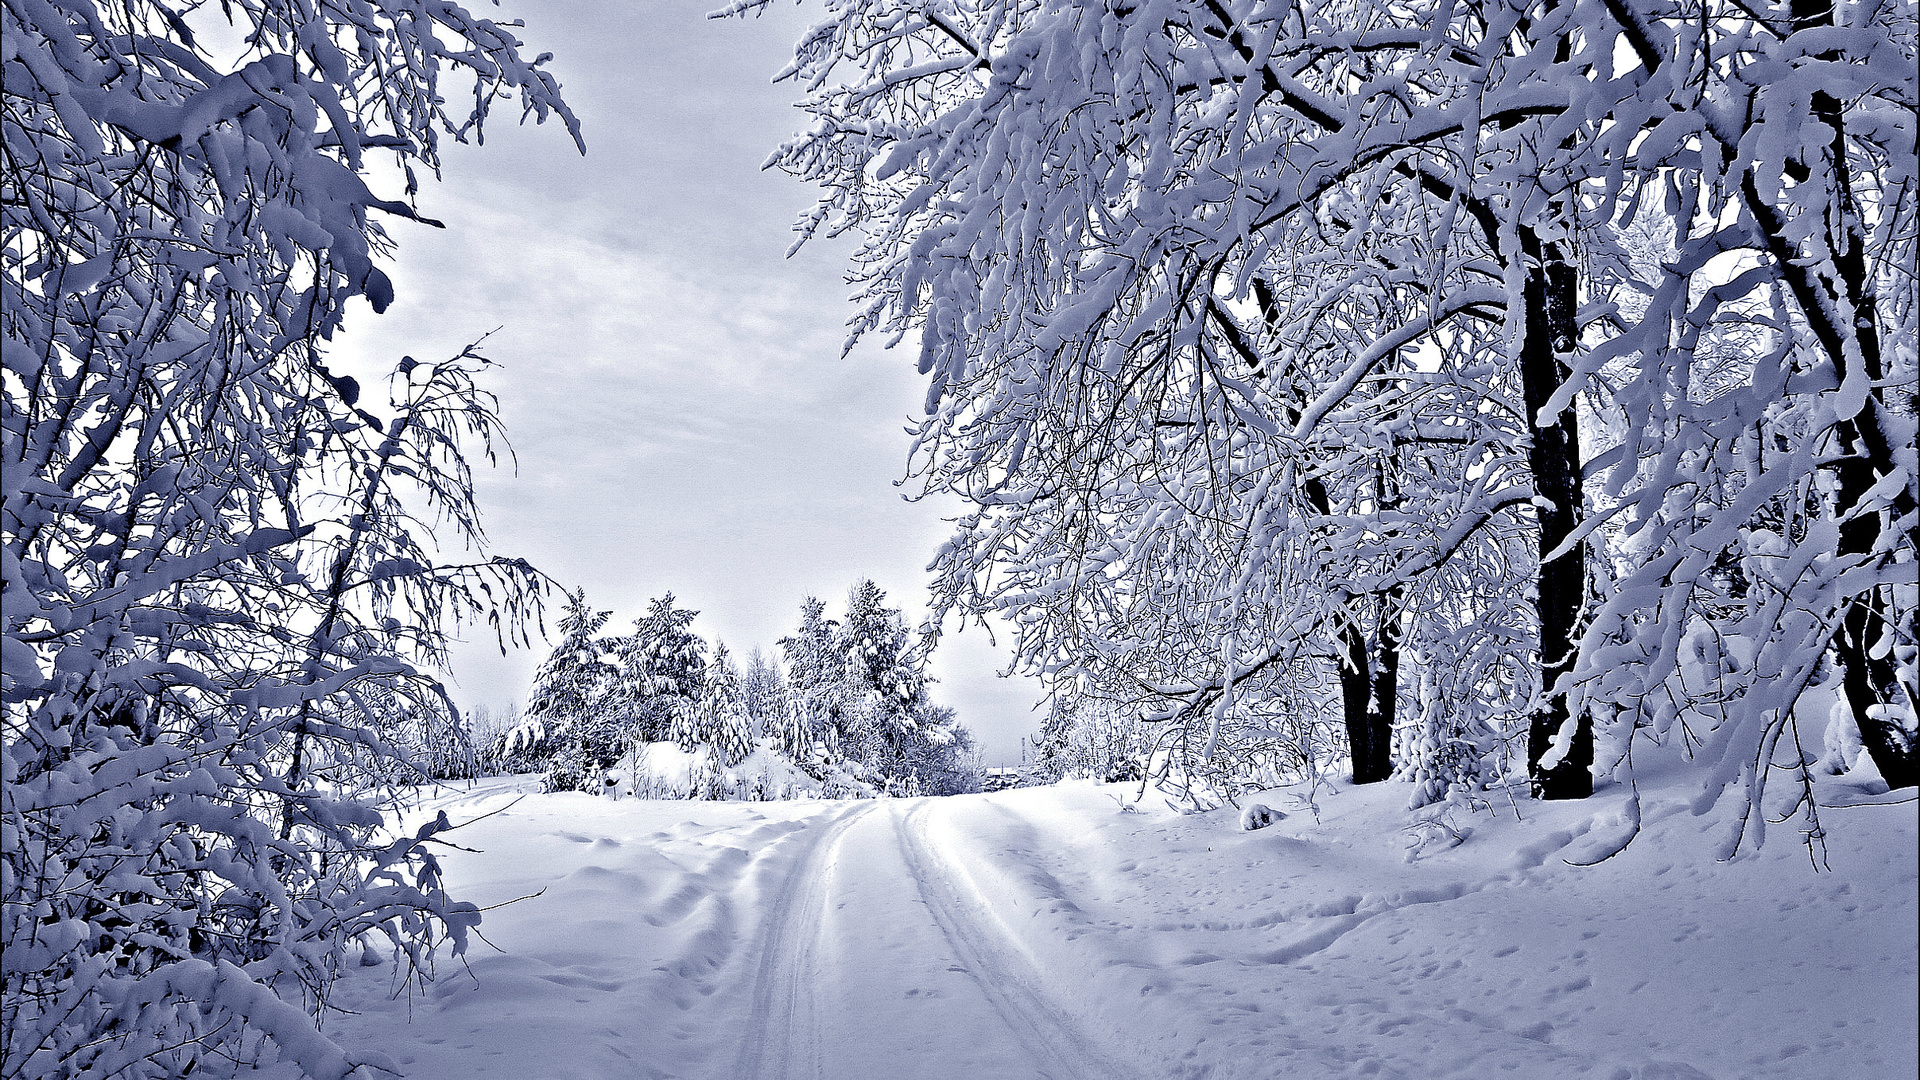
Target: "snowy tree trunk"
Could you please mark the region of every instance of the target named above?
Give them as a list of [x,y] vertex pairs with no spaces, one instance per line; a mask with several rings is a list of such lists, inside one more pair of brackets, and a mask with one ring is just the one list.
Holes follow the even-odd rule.
[[[1362,620],[1362,597],[1347,593],[1343,595],[1347,614],[1338,633],[1342,658],[1338,666],[1344,722],[1355,785],[1384,781],[1392,775],[1392,733],[1399,661],[1399,632],[1397,607],[1404,588],[1397,584],[1382,599],[1378,619],[1379,654],[1376,658]],[[1323,481],[1309,477],[1304,485],[1311,506],[1324,517],[1332,517],[1331,500]]]
[[[1340,634],[1344,660],[1339,669],[1344,715],[1355,785],[1388,780],[1393,772],[1392,741],[1400,657],[1400,621],[1398,605],[1405,588],[1397,584],[1382,596],[1376,623],[1376,642],[1370,642],[1356,611],[1345,623]],[[1358,598],[1349,598],[1349,608],[1358,608]]]
[[[1535,796],[1548,799],[1579,799],[1592,795],[1593,734],[1589,715],[1570,716],[1567,694],[1554,692],[1556,682],[1573,668],[1586,565],[1583,544],[1552,558],[1581,523],[1583,500],[1577,412],[1571,404],[1555,418],[1543,415],[1546,405],[1571,374],[1563,359],[1575,346],[1576,271],[1551,247],[1543,254],[1529,231],[1523,234],[1531,261],[1525,288],[1525,310],[1520,362],[1526,404],[1533,428],[1529,457],[1537,498],[1538,541],[1539,699],[1529,724],[1528,759]],[[1571,721],[1571,743],[1550,767],[1541,763]]]
[[[1861,413],[1841,420],[1835,432],[1849,453],[1836,464],[1836,507],[1842,513],[1859,506],[1879,480],[1895,471],[1894,447],[1879,419],[1885,409],[1884,366],[1860,217],[1851,182],[1845,120],[1841,101],[1823,90],[1812,93],[1811,112],[1832,133],[1827,152],[1838,198],[1827,214],[1839,213],[1841,221],[1825,229],[1837,281],[1821,276],[1798,259],[1779,228],[1769,229],[1769,241],[1817,338],[1832,361],[1843,385],[1864,375],[1870,387]],[[1913,709],[1899,683],[1891,648],[1899,618],[1887,589],[1876,588],[1848,609],[1833,645],[1844,669],[1843,690],[1867,751],[1891,788],[1920,786],[1913,734],[1893,716]],[[1857,515],[1840,523],[1839,556],[1869,556],[1881,542],[1882,523],[1879,513]],[[1795,32],[1833,26],[1833,7],[1821,0],[1793,0],[1791,7]],[[1910,474],[1907,489],[1895,499],[1896,512],[1908,518],[1915,508]],[[1787,173],[1799,184],[1812,174],[1805,162],[1791,162]],[[1838,52],[1828,52],[1821,59],[1839,60]],[[1853,312],[1852,325],[1846,326],[1845,312]]]

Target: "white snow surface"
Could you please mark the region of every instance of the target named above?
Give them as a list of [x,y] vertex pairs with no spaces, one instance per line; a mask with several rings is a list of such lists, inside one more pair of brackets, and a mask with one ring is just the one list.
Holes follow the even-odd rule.
[[471,819],[444,860],[456,891],[490,909],[465,964],[442,957],[436,980],[408,996],[387,961],[351,973],[337,985],[327,1031],[359,1059],[423,1080],[617,1078],[1119,1080],[1358,1077],[1592,1077],[1598,1080],[1892,1080],[1920,1075],[1916,804],[1831,782],[1824,869],[1814,870],[1798,834],[1776,825],[1761,852],[1715,862],[1725,820],[1688,812],[1692,781],[1641,777],[1645,831],[1622,855],[1588,868],[1569,863],[1620,830],[1626,789],[1611,787],[1584,803],[1520,803],[1452,821],[1466,842],[1411,848],[1401,784],[1322,789],[1317,816],[1286,789],[1256,796],[1289,812],[1267,829],[1244,831],[1233,811],[1180,815],[1152,796],[1130,810],[1133,786],[1081,784],[935,799],[751,803],[660,801],[535,794],[537,781],[500,779],[426,796],[421,809]]

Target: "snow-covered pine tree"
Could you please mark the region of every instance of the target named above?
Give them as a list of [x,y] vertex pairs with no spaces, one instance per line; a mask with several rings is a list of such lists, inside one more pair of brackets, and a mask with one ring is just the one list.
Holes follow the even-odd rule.
[[819,767],[839,760],[841,736],[848,720],[849,706],[845,663],[837,645],[839,624],[825,617],[825,602],[810,596],[802,600],[800,623],[795,633],[778,641],[786,666],[790,708],[776,737],[781,750],[804,768],[817,773]]
[[710,746],[722,767],[731,767],[753,752],[752,719],[749,712],[740,674],[724,644],[716,642],[713,655],[707,665],[699,708],[701,741]]
[[908,759],[919,734],[915,727],[926,699],[924,678],[908,645],[908,636],[899,611],[886,607],[884,594],[871,579],[862,579],[850,590],[846,611],[835,644],[843,665],[843,679],[851,704],[842,740],[843,751],[875,769],[890,789],[909,783],[911,775]]
[[922,653],[914,646],[899,609],[887,607],[884,593],[869,579],[863,579],[850,590],[847,612],[836,639],[845,674],[846,693],[850,703],[842,746],[849,757],[857,757],[891,795],[950,794],[978,788],[977,768],[971,759],[972,738],[958,723],[953,709],[930,702]]
[[870,696],[875,706],[893,714],[908,714],[926,697],[926,681],[900,611],[885,605],[885,595],[871,579],[862,579],[850,590],[846,614],[839,631],[838,647],[845,660],[847,681],[858,692]]
[[778,700],[773,710],[762,718],[762,729],[773,748],[811,774],[820,749],[819,734],[820,728],[804,700],[797,694],[789,693]]
[[614,765],[625,750],[625,729],[615,696],[619,669],[610,660],[615,643],[600,635],[611,613],[591,609],[581,588],[572,593],[558,627],[561,639],[536,672],[521,723],[508,733],[501,751],[503,758],[526,754],[546,762],[548,791],[601,790],[603,773]]
[[698,722],[691,712],[699,701],[706,668],[706,643],[689,629],[698,612],[675,607],[675,596],[671,592],[650,601],[647,615],[635,620],[633,633],[617,640],[620,668],[618,697],[626,714],[630,737],[642,742],[689,739],[699,742],[690,728]]
[[682,750],[693,751],[706,742],[709,732],[706,725],[707,717],[703,715],[700,702],[680,699],[671,704],[662,741],[671,742]]
[[789,693],[785,677],[777,659],[756,647],[750,652],[741,683],[742,696],[753,725],[754,738],[773,737],[787,710]]
[[1035,761],[1032,769],[1049,781],[1057,781],[1070,776],[1069,745],[1078,717],[1077,700],[1069,697],[1063,692],[1057,691],[1048,701],[1048,710],[1040,730],[1032,740]]

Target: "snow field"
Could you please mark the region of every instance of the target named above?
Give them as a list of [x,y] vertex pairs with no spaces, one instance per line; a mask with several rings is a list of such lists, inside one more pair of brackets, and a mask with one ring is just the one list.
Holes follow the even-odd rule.
[[1725,820],[1689,814],[1692,785],[1680,774],[1641,780],[1646,832],[1621,856],[1589,868],[1565,861],[1620,828],[1621,787],[1580,803],[1530,803],[1454,820],[1475,830],[1466,843],[1408,858],[1402,785],[1323,790],[1316,817],[1281,790],[1258,797],[1288,813],[1269,829],[1245,832],[1231,811],[1183,816],[1145,802],[1128,813],[1133,787],[1083,784],[941,799],[773,803],[658,802],[515,794],[505,781],[434,798],[455,819],[499,811],[453,834],[449,878],[481,905],[540,894],[487,912],[482,943],[411,1002],[390,1000],[390,967],[371,967],[342,981],[329,1033],[362,1057],[376,1051],[411,1078],[1030,1078],[1594,1077],[1598,1080],[1895,1080],[1920,1074],[1915,802],[1824,809],[1830,870],[1814,873],[1795,834],[1778,826],[1760,853],[1714,862]]

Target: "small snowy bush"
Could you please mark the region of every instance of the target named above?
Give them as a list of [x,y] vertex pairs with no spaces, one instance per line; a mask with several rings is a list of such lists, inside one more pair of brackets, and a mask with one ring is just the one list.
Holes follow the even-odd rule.
[[1243,808],[1240,817],[1240,825],[1243,830],[1252,831],[1269,827],[1285,817],[1284,813],[1274,810],[1264,804],[1253,802]]

